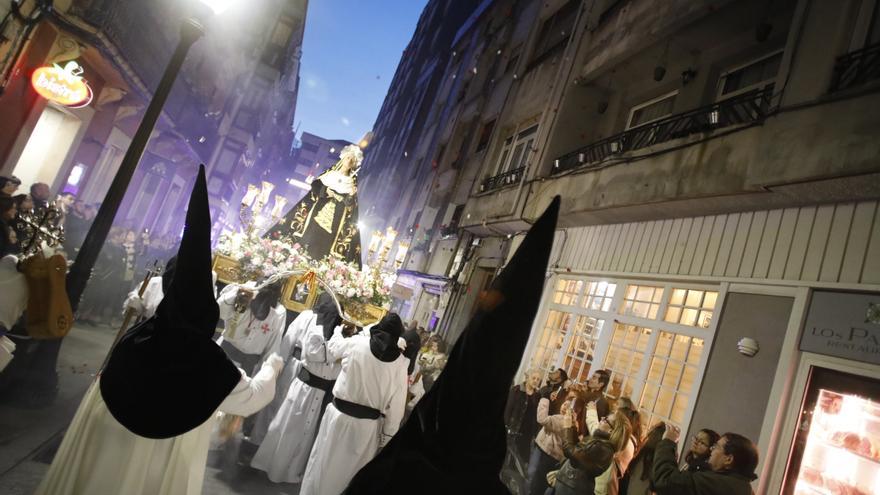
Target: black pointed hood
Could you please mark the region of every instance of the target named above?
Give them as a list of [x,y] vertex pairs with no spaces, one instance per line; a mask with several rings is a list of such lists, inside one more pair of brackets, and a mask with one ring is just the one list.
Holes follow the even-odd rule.
[[161,439],[180,435],[200,425],[209,418],[241,378],[240,372],[212,339],[219,317],[219,309],[213,295],[210,236],[211,224],[204,167],[201,167],[190,199],[184,232],[178,252],[173,278],[154,316],[127,331],[112,350],[109,361],[100,378],[101,393],[113,417],[133,433],[150,438]]
[[503,415],[510,386],[523,355],[541,298],[561,200],[557,196],[533,226],[508,264],[478,301],[478,310],[450,352],[447,365],[431,389],[418,404],[407,422],[377,457],[357,474],[345,493],[352,495],[409,493],[414,485],[427,494],[468,493],[509,493],[498,478],[506,453],[506,434]]

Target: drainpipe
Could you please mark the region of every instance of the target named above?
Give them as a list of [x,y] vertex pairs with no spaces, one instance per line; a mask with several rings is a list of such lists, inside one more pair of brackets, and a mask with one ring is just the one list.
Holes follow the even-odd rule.
[[[576,63],[578,49],[586,27],[586,22],[595,2],[591,2],[588,9],[586,5],[588,0],[583,1],[573,24],[574,28],[562,56],[563,63],[560,63],[555,80],[554,93],[539,122],[539,133],[544,135],[544,145],[539,148],[539,152],[532,163],[541,164],[547,149],[547,142],[550,138],[551,123],[555,122],[558,114],[557,110],[565,93],[566,83]],[[525,195],[522,194],[523,187],[527,180],[530,171],[536,168],[527,163],[526,170],[523,171],[523,176],[517,186],[516,199],[508,213],[491,217],[492,219],[514,216],[517,212],[517,207],[522,200],[518,219],[523,221],[528,198],[531,192],[531,181],[528,182],[529,187]],[[572,63],[564,63],[567,58]]]

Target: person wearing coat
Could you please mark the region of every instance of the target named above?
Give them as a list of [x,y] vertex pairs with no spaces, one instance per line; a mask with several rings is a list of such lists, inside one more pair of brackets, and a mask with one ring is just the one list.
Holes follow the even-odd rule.
[[592,434],[579,441],[576,427],[571,426],[576,421],[572,413],[566,422],[567,426],[564,432],[563,452],[565,459],[556,476],[555,495],[567,495],[592,494],[595,489],[595,479],[609,468],[613,460],[615,448],[610,439],[610,425],[604,421]]
[[711,470],[692,472],[679,470],[676,460],[676,449],[680,431],[676,426],[668,424],[663,438],[657,446],[654,459],[653,472],[654,487],[658,495],[754,495],[750,483],[758,478],[754,473],[758,463],[758,453],[754,444],[748,439],[736,433],[724,433],[712,449],[708,462]]

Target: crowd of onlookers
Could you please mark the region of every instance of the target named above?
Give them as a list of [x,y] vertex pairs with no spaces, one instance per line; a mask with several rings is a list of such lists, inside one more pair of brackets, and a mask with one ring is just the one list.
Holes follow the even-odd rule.
[[[78,313],[78,321],[88,323],[116,324],[120,316],[118,310],[128,291],[138,285],[155,260],[166,260],[176,252],[177,238],[171,235],[152,238],[147,230],[139,233],[132,229],[114,225],[104,244]],[[19,193],[21,181],[15,177],[0,176],[0,257],[10,254],[19,255],[28,239],[26,219],[39,222],[52,200],[50,188],[47,184],[38,182],[31,185],[28,193]],[[70,262],[75,260],[100,206],[99,203],[87,203],[68,192],[63,192],[55,198],[54,202],[61,214],[54,222],[63,227],[64,237],[63,248]]]
[[523,382],[511,388],[505,417],[508,428],[508,454],[503,476],[515,493],[531,495],[613,494],[628,495],[695,495],[699,494],[750,495],[759,453],[751,440],[735,433],[719,434],[710,429],[702,429],[695,433],[681,463],[677,451],[680,429],[672,423],[643,424],[642,413],[628,397],[619,397],[611,405],[605,395],[611,376],[606,370],[595,371],[586,384],[572,383],[563,369],[550,371],[542,387],[543,372],[529,369]]

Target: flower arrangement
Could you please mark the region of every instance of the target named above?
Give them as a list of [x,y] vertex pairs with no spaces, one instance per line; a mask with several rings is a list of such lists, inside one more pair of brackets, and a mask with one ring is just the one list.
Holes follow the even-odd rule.
[[301,270],[312,271],[339,296],[355,302],[383,307],[387,307],[391,300],[391,289],[396,279],[395,273],[381,271],[377,268],[360,270],[352,264],[332,256],[316,261],[309,257],[299,244],[291,245],[280,240],[265,239],[240,233],[222,235],[216,249],[218,253],[237,260],[244,276],[251,279],[270,276],[280,272]]

